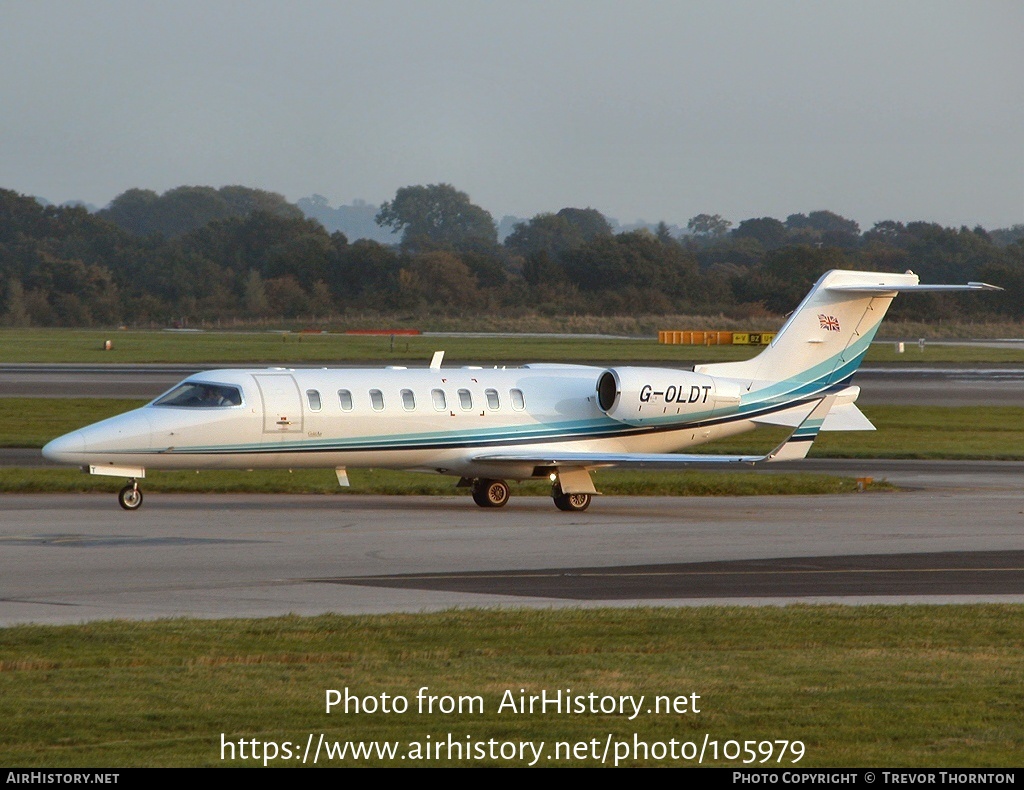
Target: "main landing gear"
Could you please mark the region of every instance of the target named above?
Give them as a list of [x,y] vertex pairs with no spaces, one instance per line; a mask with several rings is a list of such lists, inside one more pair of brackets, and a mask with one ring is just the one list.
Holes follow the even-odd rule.
[[567,494],[563,493],[557,482],[552,486],[552,497],[555,505],[560,511],[575,512],[581,512],[587,509],[591,503],[591,494],[587,493],[571,493]]
[[488,508],[498,508],[504,506],[510,498],[510,490],[508,484],[502,480],[482,479],[475,479],[472,485],[472,496],[478,506]]
[[126,486],[121,489],[118,495],[118,501],[121,508],[131,511],[138,509],[141,505],[143,501],[143,494],[135,479],[131,479]]
[[[510,497],[510,490],[506,481],[490,479],[474,479],[472,483],[472,496],[478,506],[486,508],[496,508],[503,507],[508,501]],[[560,510],[568,512],[581,512],[587,509],[591,503],[591,493],[563,493],[557,481],[552,488],[552,496],[555,506]]]

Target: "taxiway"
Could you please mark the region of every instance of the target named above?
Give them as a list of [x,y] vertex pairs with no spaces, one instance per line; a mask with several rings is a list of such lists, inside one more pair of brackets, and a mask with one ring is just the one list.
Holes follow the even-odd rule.
[[[517,497],[502,511],[481,511],[466,497],[405,497],[152,494],[138,513],[120,511],[112,495],[6,495],[0,498],[0,625],[31,622],[70,623],[107,618],[223,617],[437,610],[452,607],[509,606],[691,605],[712,603],[1024,601],[1024,464],[1013,462],[810,460],[776,467],[889,479],[903,491],[840,496],[709,498],[601,498],[583,514],[559,513],[546,498]],[[858,373],[863,403],[937,403],[947,405],[1024,405],[1024,371],[1013,369],[868,369]],[[0,394],[152,397],[189,374],[186,366],[142,366],[112,370],[66,366],[2,366]],[[24,466],[42,462],[37,450],[0,450],[0,465]]]
[[435,610],[453,607],[510,606],[688,605],[714,603],[1024,601],[1024,490],[1016,486],[965,487],[837,496],[674,498],[602,498],[584,514],[561,514],[543,497],[519,497],[501,511],[480,510],[467,497],[415,497],[215,495],[152,495],[140,512],[123,513],[109,495],[19,495],[0,498],[0,623],[65,623],[107,618],[224,617]]

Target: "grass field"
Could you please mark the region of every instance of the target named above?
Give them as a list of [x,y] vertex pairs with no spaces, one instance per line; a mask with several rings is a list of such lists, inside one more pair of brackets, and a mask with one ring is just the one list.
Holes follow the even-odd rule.
[[[533,361],[615,363],[651,363],[677,365],[745,359],[757,353],[757,346],[678,346],[658,344],[654,338],[627,339],[572,337],[444,337],[396,336],[393,345],[390,336],[354,336],[339,334],[286,334],[270,332],[184,332],[48,329],[0,330],[0,363],[177,363],[202,365],[224,363],[340,365],[353,362],[412,363],[425,365],[435,350],[446,350],[445,364],[515,364]],[[923,352],[911,344],[904,354],[896,354],[892,343],[874,344],[867,357],[867,362],[915,364],[1024,364],[1024,350],[999,347],[927,345]],[[112,351],[103,351],[103,342],[109,339],[114,345]]]
[[[794,606],[783,608],[728,608],[449,612],[436,614],[219,621],[108,622],[76,627],[19,626],[0,630],[0,763],[28,767],[221,765],[221,739],[306,743],[309,732],[328,740],[395,741],[404,753],[412,742],[455,740],[544,743],[552,756],[557,742],[645,741],[649,743],[719,741],[801,741],[806,753],[796,766],[968,767],[1020,766],[1024,729],[1024,606],[864,607]],[[700,713],[577,714],[497,712],[505,691],[550,694],[562,689],[577,695],[645,695],[645,710],[654,696],[687,697]],[[325,713],[326,689],[348,690],[357,696],[403,696],[411,702],[408,714]],[[481,696],[483,713],[416,713],[416,693],[424,686],[434,695]],[[528,760],[440,760],[411,764],[524,765]],[[379,764],[410,765],[409,761],[376,759],[329,760],[330,765]],[[680,760],[626,758],[623,765],[684,765]],[[595,765],[595,759],[542,760],[541,765]],[[791,767],[792,752],[765,766]],[[742,758],[710,764],[740,765]]]
[[[159,363],[194,363],[315,364],[340,365],[353,362],[415,363],[426,365],[435,350],[446,350],[445,364],[522,363],[532,361],[576,361],[651,360],[691,362],[705,349],[660,345],[653,339],[604,339],[528,337],[450,337],[396,336],[393,345],[390,336],[353,336],[338,334],[305,334],[208,332],[198,333],[150,332],[100,332],[80,330],[1,330],[0,362]],[[716,359],[744,359],[754,352],[747,346],[725,346],[711,349]],[[110,351],[102,350],[104,339],[111,339],[115,347]]]

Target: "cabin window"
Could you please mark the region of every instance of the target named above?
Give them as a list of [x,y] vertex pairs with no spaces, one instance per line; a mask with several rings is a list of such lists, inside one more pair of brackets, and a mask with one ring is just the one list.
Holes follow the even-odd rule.
[[312,389],[306,391],[307,400],[310,410],[315,411],[320,411],[322,406],[321,401],[321,397],[319,391]]
[[369,392],[372,408],[377,411],[383,410],[385,406],[384,399],[382,392],[378,389],[374,389]]
[[212,408],[238,406],[242,403],[241,391],[236,387],[202,382],[186,381],[154,402],[153,406],[164,406],[198,408]]
[[432,392],[432,400],[435,410],[440,411],[444,411],[447,409],[445,393],[440,389],[434,389]]
[[525,400],[523,392],[519,389],[512,389],[510,392],[512,408],[520,411],[525,409]]
[[500,405],[499,397],[497,391],[493,389],[487,389],[485,392],[486,401],[489,409],[494,410],[499,409]]
[[353,408],[353,401],[352,394],[348,389],[343,389],[338,391],[340,406],[343,411],[351,411]]
[[458,394],[460,405],[463,410],[472,410],[473,406],[472,395],[470,391],[466,389],[459,389]]
[[411,411],[415,409],[415,397],[413,392],[408,389],[402,389],[401,394],[404,410]]

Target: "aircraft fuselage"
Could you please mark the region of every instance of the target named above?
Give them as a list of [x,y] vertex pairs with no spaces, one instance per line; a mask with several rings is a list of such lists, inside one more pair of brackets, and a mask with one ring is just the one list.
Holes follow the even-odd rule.
[[[118,469],[279,468],[371,467],[415,470],[477,478],[496,472],[493,465],[471,460],[489,448],[554,447],[566,450],[620,453],[667,453],[753,428],[750,420],[715,420],[715,398],[708,398],[708,388],[688,383],[691,371],[672,371],[680,384],[644,384],[633,408],[648,406],[650,425],[613,419],[599,405],[597,386],[604,368],[567,365],[539,365],[520,368],[364,369],[303,369],[217,370],[190,376],[183,384],[236,389],[238,402],[167,404],[164,396],[141,408],[68,434],[50,443],[43,453],[53,461],[77,464],[102,474],[104,466]],[[504,462],[500,476],[518,480],[536,476],[534,463],[513,467]],[[674,394],[672,398],[650,396],[656,385]]]

